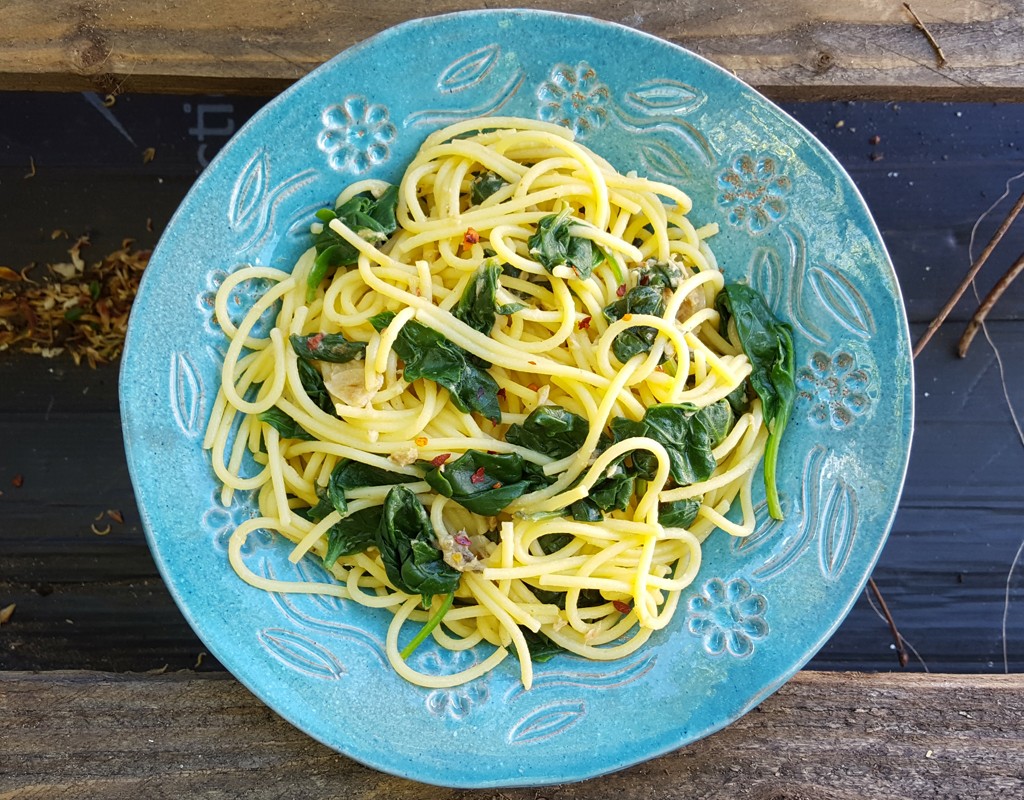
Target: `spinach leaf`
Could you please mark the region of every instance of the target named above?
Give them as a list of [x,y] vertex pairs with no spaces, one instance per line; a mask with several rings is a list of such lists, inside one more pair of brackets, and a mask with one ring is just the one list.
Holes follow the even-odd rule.
[[654,287],[670,290],[675,290],[679,285],[683,276],[682,271],[678,265],[668,262],[660,262],[649,260],[638,269],[638,285]]
[[[643,314],[660,316],[665,312],[663,293],[657,288],[649,286],[636,286],[628,291],[623,298],[607,306],[604,310],[605,317],[610,321],[616,321],[628,314]],[[624,364],[636,354],[649,352],[657,336],[657,329],[649,326],[637,326],[623,331],[616,336],[612,344],[612,350],[618,360]]]
[[736,416],[740,416],[749,410],[749,402],[747,394],[747,381],[744,381],[734,389],[726,398]]
[[528,415],[522,424],[516,423],[509,427],[505,436],[507,442],[533,450],[556,459],[564,458],[577,452],[583,444],[589,432],[589,422],[582,417],[559,406],[540,406]]
[[437,542],[437,537],[426,511],[414,492],[403,486],[396,486],[389,491],[383,506],[381,519],[376,532],[375,541],[389,579],[396,588],[409,594],[421,594],[425,608],[429,608],[431,597],[435,594],[446,594],[456,591],[462,574],[446,563]]
[[570,514],[575,521],[584,522],[599,522],[603,520],[604,516],[601,510],[593,500],[588,497],[573,502],[568,508]]
[[282,438],[287,438],[303,440],[313,440],[317,438],[310,434],[283,411],[275,406],[260,414],[260,420],[269,424],[278,431]]
[[[673,480],[681,486],[708,479],[716,468],[716,462],[712,453],[712,437],[693,404],[659,404],[648,408],[642,420],[634,421],[620,417],[613,419],[611,425],[616,442],[636,436],[651,438],[663,445],[668,452],[671,464],[670,473]],[[645,480],[653,480],[657,470],[657,459],[651,452],[638,450],[632,453],[632,462],[639,476]]]
[[522,632],[526,641],[531,660],[536,663],[544,663],[550,660],[558,654],[566,652],[562,647],[543,634],[538,632],[536,633],[524,627],[520,626]]
[[356,195],[335,209],[322,209],[315,214],[323,224],[323,229],[314,239],[317,256],[307,280],[307,302],[312,301],[318,287],[330,268],[357,264],[358,250],[331,229],[329,222],[336,218],[363,238],[377,244],[384,242],[397,228],[395,213],[398,197],[398,186],[390,185],[378,199],[368,192]]
[[[463,412],[477,411],[493,422],[500,422],[501,413],[498,401],[499,386],[492,376],[483,368],[474,363],[472,355],[452,343],[441,334],[411,319],[404,325],[395,341],[393,349],[404,362],[404,379],[411,382],[422,377],[435,381],[449,390],[454,405]],[[384,312],[369,319],[377,332],[385,329],[394,317],[393,312]]]
[[590,277],[594,268],[606,257],[603,251],[589,239],[571,235],[572,226],[581,224],[570,219],[571,210],[567,206],[562,212],[544,217],[538,222],[536,232],[528,238],[529,252],[551,273],[556,266],[565,265],[573,269],[579,278],[584,280]]
[[[539,602],[554,605],[564,610],[566,603],[566,592],[547,590],[536,587],[530,586],[531,591]],[[607,602],[601,595],[599,590],[582,589],[576,604],[580,608],[585,608],[597,606]]]
[[794,344],[791,327],[775,317],[759,292],[744,284],[732,283],[726,285],[718,297],[719,307],[735,320],[741,344],[752,365],[750,382],[761,401],[764,417],[769,433],[764,459],[764,476],[769,514],[776,519],[783,519],[776,481],[776,468],[780,441],[789,420],[796,397]]
[[499,175],[491,171],[486,171],[479,174],[471,180],[470,191],[471,204],[479,205],[508,183]]
[[447,463],[428,472],[425,477],[428,484],[443,496],[450,498],[474,513],[486,516],[494,516],[519,497],[541,484],[525,467],[522,457],[517,454],[493,454],[471,449],[454,461]]
[[316,360],[337,363],[344,363],[363,356],[368,343],[348,341],[342,334],[318,334],[306,336],[298,335],[290,335],[290,342],[294,351],[300,359],[311,361]]
[[700,499],[691,498],[663,503],[659,505],[659,521],[661,525],[668,527],[678,527],[687,528],[695,521],[701,504]]
[[604,512],[616,510],[622,511],[627,508],[634,492],[635,486],[635,477],[620,462],[607,469],[605,476],[592,487],[589,493],[589,498]]
[[488,260],[479,267],[472,280],[467,286],[452,312],[455,317],[481,333],[489,336],[493,328],[497,313],[509,315],[525,307],[522,303],[511,303],[499,306],[496,302],[496,295],[502,268],[496,261]]
[[302,387],[311,400],[322,410],[331,415],[335,415],[335,404],[326,388],[322,375],[317,367],[312,363],[300,358],[297,362],[297,367]]
[[371,506],[354,512],[333,525],[327,532],[328,540],[327,549],[323,559],[325,567],[329,568],[334,565],[338,558],[363,552],[376,543],[376,532],[379,527],[383,512],[383,506]]
[[564,533],[560,534],[556,533],[541,535],[537,540],[538,544],[545,555],[550,555],[560,550],[570,543],[574,537],[572,534]]
[[731,430],[735,422],[735,417],[731,406],[727,399],[723,399],[700,409],[696,416],[695,423],[699,422],[708,432],[712,447],[717,447],[726,437]]
[[341,459],[333,470],[327,484],[326,494],[334,509],[343,515],[347,510],[346,490],[363,487],[391,485],[414,482],[421,479],[417,477],[395,472],[349,459]]
[[316,487],[318,501],[316,505],[305,509],[295,509],[299,514],[309,521],[314,522],[320,521],[330,513],[336,509],[325,488]]

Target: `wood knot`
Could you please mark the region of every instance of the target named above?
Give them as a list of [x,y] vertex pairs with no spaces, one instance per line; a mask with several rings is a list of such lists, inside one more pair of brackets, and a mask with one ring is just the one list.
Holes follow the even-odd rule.
[[68,52],[72,66],[82,75],[92,75],[100,71],[111,55],[111,49],[102,34],[93,28],[80,24],[75,34],[68,43]]
[[835,59],[833,55],[827,51],[821,49],[818,53],[815,59],[815,73],[820,74],[826,72],[835,65]]

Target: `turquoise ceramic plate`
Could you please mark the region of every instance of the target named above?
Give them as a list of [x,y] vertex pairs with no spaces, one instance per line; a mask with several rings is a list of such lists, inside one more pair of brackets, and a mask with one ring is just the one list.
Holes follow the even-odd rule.
[[[912,427],[912,378],[906,319],[893,269],[863,201],[842,168],[810,134],[765,99],[714,65],[673,45],[623,27],[583,18],[537,12],[487,10],[419,20],[389,30],[338,56],[274,100],[250,121],[208,167],[171,222],[146,272],[133,312],[121,378],[121,401],[130,469],[154,557],[185,616],[216,657],[275,711],[327,745],[380,770],[435,784],[484,787],[570,781],[609,772],[672,750],[727,725],[779,687],[824,644],[858,596],[885,540],[904,478]],[[246,262],[289,268],[307,245],[310,216],[356,177],[397,178],[428,132],[452,121],[495,112],[560,122],[618,167],[679,184],[694,197],[693,220],[722,226],[712,245],[728,275],[753,282],[796,331],[799,400],[782,448],[780,475],[786,522],[774,523],[760,509],[758,531],[745,541],[713,535],[699,577],[685,594],[673,624],[640,652],[617,663],[589,663],[568,655],[538,666],[534,689],[522,691],[514,658],[471,686],[431,691],[405,684],[386,665],[381,644],[389,615],[322,597],[266,594],[242,583],[227,564],[226,541],[234,526],[254,513],[252,498],[240,497],[230,509],[218,506],[216,482],[200,443],[217,386],[223,340],[211,322],[211,298],[225,275]],[[285,544],[267,534],[250,538],[244,555],[256,571],[279,578],[324,579],[312,561],[290,565]],[[422,671],[464,667],[486,653],[440,654],[425,646],[412,657]],[[260,289],[247,285],[232,304],[239,317]]]

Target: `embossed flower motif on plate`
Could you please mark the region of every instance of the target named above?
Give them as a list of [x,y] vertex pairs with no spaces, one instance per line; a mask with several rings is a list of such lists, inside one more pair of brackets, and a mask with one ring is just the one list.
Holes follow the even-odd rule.
[[736,657],[749,656],[753,651],[755,642],[767,636],[769,628],[764,616],[768,603],[764,596],[754,593],[746,580],[739,578],[732,579],[727,582],[714,577],[706,583],[701,593],[691,599],[689,604],[690,616],[688,626],[691,632],[702,637],[705,649],[710,655],[721,655],[727,652]]
[[324,110],[322,117],[323,127],[317,142],[319,148],[327,155],[330,166],[335,170],[361,173],[386,161],[390,154],[390,144],[397,137],[397,129],[390,119],[388,110],[384,105],[371,103],[366,97],[353,95],[346,98],[342,103],[330,106]]
[[596,71],[582,60],[575,67],[563,64],[555,66],[547,81],[543,82],[536,93],[540,103],[538,114],[540,119],[570,128],[578,138],[584,138],[587,134],[601,129],[607,122],[611,97],[607,86],[598,80]]
[[[231,504],[226,507],[221,504],[220,490],[214,493],[210,509],[203,515],[203,527],[214,532],[214,541],[217,548],[227,553],[230,538],[238,526],[255,516],[253,509],[255,502],[251,492],[236,492]],[[242,555],[250,555],[260,548],[270,545],[272,541],[272,535],[263,529],[250,533],[241,549]]]
[[846,428],[867,411],[871,403],[869,391],[871,380],[869,372],[858,366],[855,357],[848,352],[840,351],[830,356],[824,352],[816,351],[811,355],[808,366],[801,367],[796,376],[796,386],[800,398],[811,404],[810,419],[820,425],[829,425],[838,431]]
[[741,153],[733,159],[729,167],[718,175],[719,193],[716,200],[719,206],[728,210],[728,221],[736,227],[746,227],[751,233],[761,234],[785,217],[788,210],[786,198],[792,187],[792,182],[783,172],[777,158],[770,154],[757,154]]
[[[474,707],[487,701],[489,694],[486,681],[479,679],[466,684],[449,688],[436,689],[427,694],[426,703],[429,712],[438,717],[448,717],[456,721],[464,719]],[[420,668],[425,673],[438,675],[453,671],[459,671],[470,668],[476,661],[469,651],[459,651],[451,654],[446,654],[444,663],[436,652],[428,652],[423,656]]]
[[[258,279],[243,282],[232,288],[228,296],[226,305],[230,323],[237,327],[248,312],[272,285],[270,280]],[[200,293],[198,297],[198,305],[207,315],[206,326],[210,332],[221,334],[222,330],[217,320],[215,304],[218,291],[227,277],[227,273],[222,270],[213,270],[207,278],[207,290]],[[265,311],[256,322],[251,335],[259,337],[268,336],[276,318],[278,307],[276,303]]]

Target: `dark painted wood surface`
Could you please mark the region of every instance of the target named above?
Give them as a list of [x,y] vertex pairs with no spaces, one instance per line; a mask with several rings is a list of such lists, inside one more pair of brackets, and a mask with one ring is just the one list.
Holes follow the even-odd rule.
[[[14,616],[0,628],[0,670],[92,669],[112,671],[192,668],[203,649],[167,595],[146,548],[124,462],[118,415],[116,366],[91,371],[62,358],[47,360],[3,352],[0,364],[0,605],[17,604]],[[974,303],[966,298],[917,364],[917,430],[906,488],[892,534],[874,575],[903,633],[933,672],[1002,672],[1004,643],[1010,671],[1024,670],[1024,569],[1009,571],[1024,534],[1024,448],[1012,425],[994,352],[982,336],[964,361],[951,352]],[[0,266],[62,260],[68,242],[49,238],[55,228],[94,236],[87,258],[116,250],[124,236],[151,245],[206,160],[262,102],[254,99],[197,97],[122,97],[108,110],[86,95],[0,95]],[[818,135],[849,170],[873,211],[896,265],[915,333],[920,332],[967,269],[971,227],[1024,166],[1024,106],[817,103],[786,106]],[[822,669],[898,670],[887,627],[863,597],[838,632],[810,665]],[[1024,413],[1024,282],[1008,292],[992,316],[989,331],[1003,359],[1007,395]],[[1024,223],[1009,234],[978,282],[982,294],[1024,248]],[[122,510],[125,521],[100,538],[89,529],[95,517],[108,509]],[[1021,179],[1008,200],[978,228],[978,250],[1024,186]],[[143,165],[142,151],[155,147],[155,160]],[[207,656],[199,669],[219,669]]]

